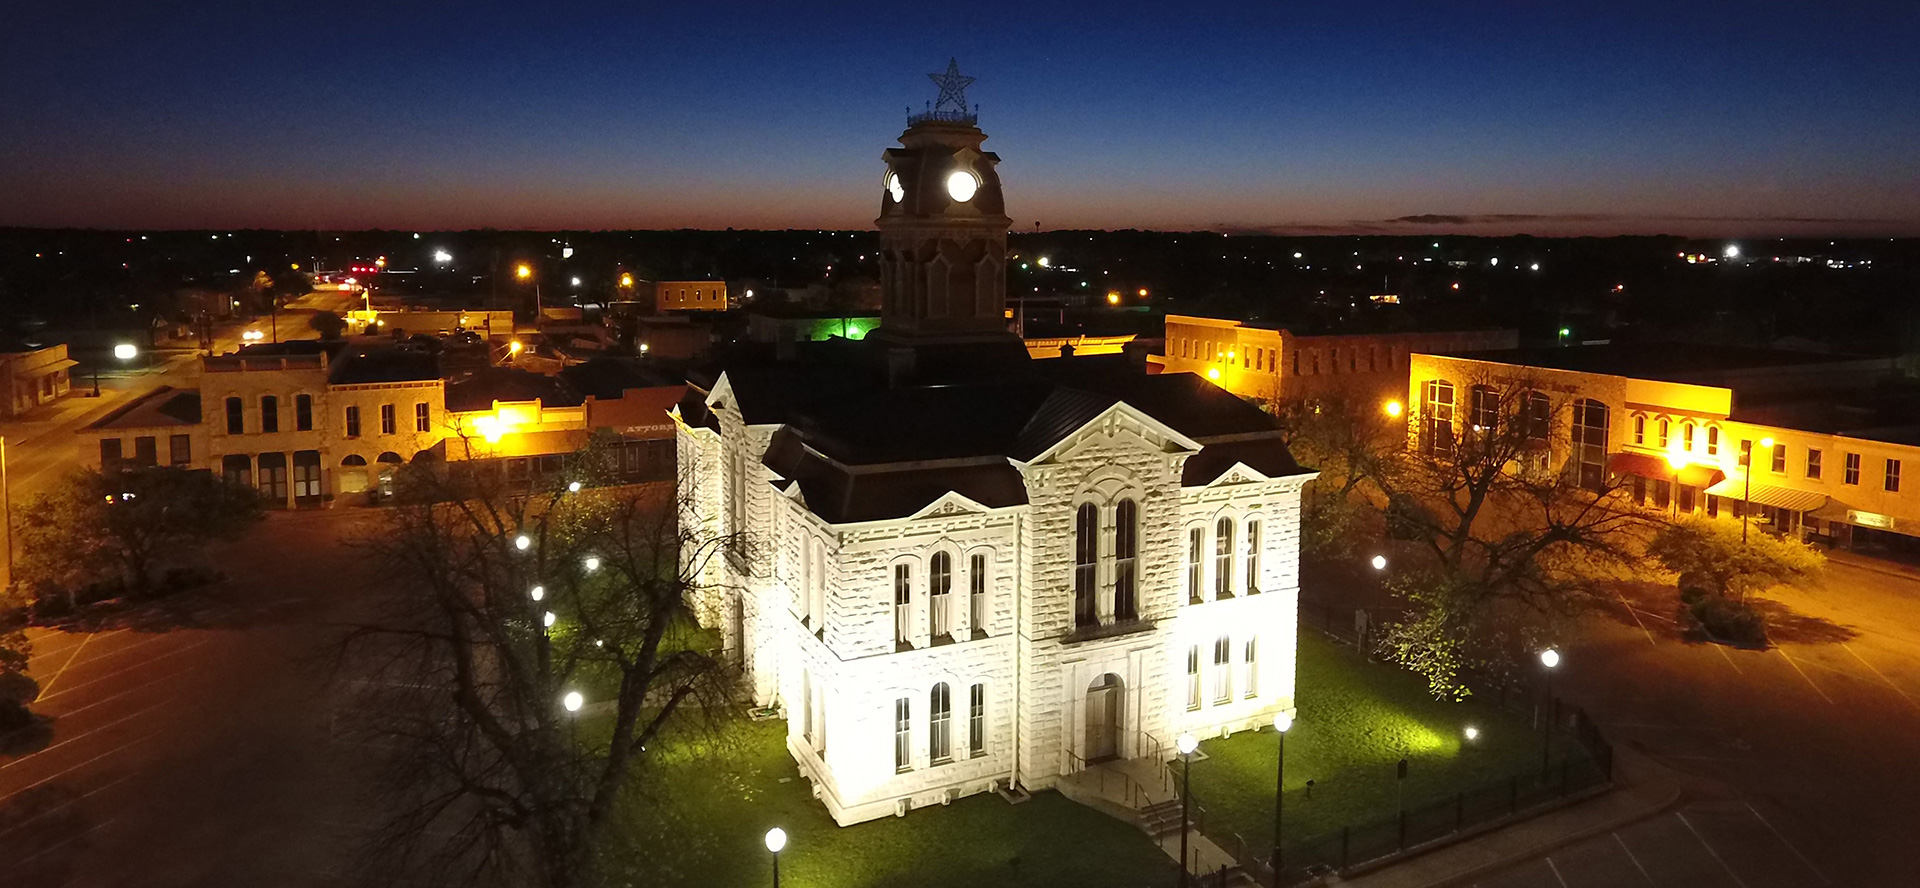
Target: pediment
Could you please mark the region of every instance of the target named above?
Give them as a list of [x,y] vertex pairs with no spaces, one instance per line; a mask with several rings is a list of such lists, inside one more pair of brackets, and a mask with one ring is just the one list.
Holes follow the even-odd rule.
[[945,518],[968,514],[983,514],[989,512],[990,508],[958,492],[949,491],[908,517],[907,520],[918,520],[928,518]]
[[1086,448],[1109,443],[1119,438],[1134,437],[1157,453],[1196,453],[1203,445],[1125,402],[1117,402],[1079,428],[1065,436],[1027,463],[1040,464],[1071,458]]

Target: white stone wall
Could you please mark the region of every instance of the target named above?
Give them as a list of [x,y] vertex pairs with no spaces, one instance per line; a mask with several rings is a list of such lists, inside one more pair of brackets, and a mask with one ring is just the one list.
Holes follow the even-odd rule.
[[[1010,781],[1041,789],[1080,766],[1088,751],[1084,711],[1088,688],[1110,672],[1122,680],[1121,756],[1169,756],[1179,731],[1211,735],[1256,727],[1293,705],[1300,489],[1309,476],[1270,480],[1240,469],[1203,488],[1182,489],[1179,478],[1194,445],[1129,409],[1115,408],[1030,465],[1022,465],[1029,504],[992,510],[951,495],[917,517],[831,526],[806,510],[794,489],[779,487],[761,462],[773,429],[747,426],[722,395],[714,406],[721,433],[681,427],[676,441],[693,490],[686,520],[724,533],[732,527],[733,470],[746,466],[743,530],[754,540],[750,565],[724,565],[722,582],[695,602],[704,624],[723,626],[730,645],[739,645],[755,699],[780,703],[789,722],[788,747],[837,822],[847,824],[941,802]],[[1074,626],[1074,520],[1084,502],[1099,510],[1101,559],[1096,627]],[[1113,590],[1113,506],[1123,497],[1138,504],[1137,622],[1116,620]],[[942,550],[952,557],[951,640],[932,637],[928,610],[931,559]],[[1213,600],[1213,521],[1231,515],[1236,527],[1235,596]],[[933,763],[929,746],[931,689],[943,681],[949,686],[951,762]],[[1187,603],[1186,530],[1205,526],[1205,603]],[[971,625],[969,572],[975,552],[987,552],[990,578],[984,626]],[[904,646],[896,640],[894,570],[901,563],[911,566],[910,632]],[[1213,702],[1213,643],[1223,633],[1231,641],[1232,700]],[[969,692],[976,682],[987,689],[985,754],[969,755]],[[1259,593],[1248,594],[1244,587],[1246,520],[1261,519]],[[895,701],[909,700],[909,768],[895,769]],[[1202,645],[1202,706],[1187,711],[1186,650]],[[809,566],[824,576],[823,612],[809,620]],[[1255,694],[1246,695],[1245,641],[1258,635]],[[824,556],[815,562],[806,551],[815,540]]]
[[681,552],[683,575],[689,576],[695,587],[690,593],[688,604],[701,626],[711,629],[722,629],[728,601],[723,556],[712,550],[713,542],[723,534],[721,496],[725,481],[720,465],[720,444],[718,436],[709,429],[691,427],[676,419],[676,450],[679,490],[677,494],[682,537],[688,544]]

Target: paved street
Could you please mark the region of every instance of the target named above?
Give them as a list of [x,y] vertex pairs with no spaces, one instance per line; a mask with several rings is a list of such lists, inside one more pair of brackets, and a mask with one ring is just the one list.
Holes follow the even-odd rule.
[[1482,886],[1672,885],[1789,886],[1907,886],[1920,870],[1920,847],[1909,839],[1920,827],[1920,757],[1920,580],[1835,561],[1825,588],[1809,592],[1781,590],[1771,595],[1777,648],[1747,651],[1681,641],[1672,620],[1670,598],[1651,592],[1639,601],[1624,598],[1611,617],[1593,622],[1583,640],[1568,647],[1558,686],[1567,698],[1588,708],[1612,740],[1643,752],[1679,774],[1687,792],[1678,811],[1581,843],[1478,882]]
[[348,824],[368,821],[354,812],[360,768],[350,766],[355,749],[332,742],[330,685],[317,659],[365,583],[347,538],[366,523],[369,512],[334,511],[274,515],[248,540],[219,549],[214,562],[241,581],[187,594],[174,609],[147,613],[98,632],[38,632],[31,670],[44,689],[34,709],[53,718],[52,733],[37,752],[0,760],[0,859],[11,862],[4,883],[9,888],[72,886],[284,886],[329,884],[351,858]]

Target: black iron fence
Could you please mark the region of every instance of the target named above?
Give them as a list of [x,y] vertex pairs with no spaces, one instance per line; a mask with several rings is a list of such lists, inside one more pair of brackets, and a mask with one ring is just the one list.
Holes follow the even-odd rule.
[[[1527,682],[1470,674],[1463,677],[1483,701],[1528,718],[1536,730],[1551,731],[1551,743],[1543,743],[1543,765],[1427,800],[1374,819],[1357,821],[1313,835],[1283,837],[1283,884],[1291,884],[1330,872],[1343,872],[1432,844],[1529,817],[1561,805],[1575,797],[1612,783],[1613,748],[1583,710],[1555,699],[1542,699]],[[1368,651],[1370,639],[1400,612],[1382,608],[1358,609],[1302,603],[1301,620],[1339,641]],[[1250,847],[1238,833],[1209,833],[1204,817],[1196,817],[1195,827],[1235,857],[1241,868],[1264,885],[1272,883],[1270,849]]]

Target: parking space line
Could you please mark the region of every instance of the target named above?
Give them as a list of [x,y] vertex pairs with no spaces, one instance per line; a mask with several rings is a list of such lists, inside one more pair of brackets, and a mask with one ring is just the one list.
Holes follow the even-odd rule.
[[1850,645],[1841,641],[1840,646],[1877,676],[1883,682],[1916,709],[1920,709],[1920,701],[1916,701],[1911,694],[1897,685],[1880,670],[1853,650]]
[[1823,883],[1830,886],[1837,885],[1834,881],[1828,877],[1790,841],[1749,803],[1743,802],[1751,813],[1764,825]]
[[1564,878],[1559,872],[1551,857],[1544,858],[1556,880],[1560,884],[1561,888],[1570,888]]
[[49,680],[39,688],[35,701],[43,699],[47,694],[48,689],[52,687],[72,664],[77,660],[87,644],[94,638],[97,633],[88,633],[79,643],[73,647],[73,652]]
[[0,796],[0,805],[26,792],[95,762],[140,743],[148,738],[142,736],[130,741],[54,774],[50,775],[11,793],[5,796]]
[[63,847],[104,827],[117,822],[119,818],[117,816],[95,824],[80,832],[18,861],[17,864],[26,864]]
[[76,690],[94,685],[128,671],[139,668],[145,668],[156,662],[193,650],[210,643],[212,639],[208,638],[193,643],[185,647],[175,649],[155,657],[118,669],[62,691],[57,694],[44,695],[35,702],[43,702],[53,697],[72,693]]
[[88,633],[81,636],[81,641],[52,650],[49,650],[34,654],[29,661],[30,666],[34,662],[60,655],[60,654],[74,652],[90,638],[97,636],[103,638],[131,631],[127,626],[101,633]]
[[60,741],[26,756],[0,766],[0,771],[29,762],[54,750],[104,731],[112,727],[154,710],[171,701],[163,700],[153,705],[141,709],[88,731]]
[[1713,847],[1705,840],[1703,835],[1686,819],[1683,813],[1675,811],[1675,817],[1680,820],[1695,837],[1709,854],[1729,875],[1740,888],[1749,888],[1746,884]]
[[22,828],[49,815],[56,813],[134,777],[134,773],[130,772],[107,783],[72,798],[53,807],[41,811],[33,816],[14,824],[0,833],[0,838],[4,838]]
[[1656,642],[1644,623],[1640,619],[1638,612],[1616,588],[1616,595],[1620,600],[1622,604],[1626,608],[1636,624],[1642,631],[1651,645],[1657,646]]
[[1711,645],[1734,670],[1737,674],[1744,675],[1744,673],[1726,652],[1723,646],[1716,644]]
[[1812,680],[1791,656],[1785,653],[1783,648],[1773,648],[1787,661],[1809,686],[1827,702],[1831,705],[1837,705],[1833,699],[1816,684]]
[[1616,831],[1610,834],[1635,868],[1646,880],[1649,885],[1656,885],[1650,874],[1640,862]]

